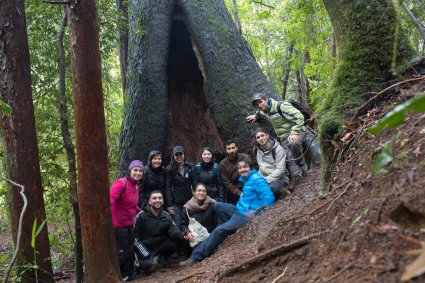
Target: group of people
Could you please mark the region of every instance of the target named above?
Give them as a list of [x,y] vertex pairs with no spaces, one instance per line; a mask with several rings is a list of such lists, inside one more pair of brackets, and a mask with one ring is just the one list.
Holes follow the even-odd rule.
[[[255,215],[263,213],[262,208],[273,205],[276,200],[286,193],[290,180],[297,181],[303,176],[303,171],[307,170],[302,154],[303,125],[304,121],[302,114],[288,103],[280,103],[278,112],[276,101],[261,94],[254,94],[252,104],[259,111],[247,117],[247,121],[254,122],[268,115],[280,142],[272,138],[266,129],[258,129],[255,133],[255,146],[253,150],[253,156],[258,166],[258,172],[250,156],[240,152],[237,145],[233,140],[225,141],[225,149],[227,157],[218,164],[214,159],[214,151],[207,146],[200,150],[199,162],[194,165],[187,161],[183,146],[175,146],[172,151],[171,162],[165,167],[163,163],[164,157],[162,152],[155,150],[150,152],[146,167],[141,160],[133,160],[128,167],[128,175],[113,182],[110,192],[110,198],[113,224],[115,231],[120,268],[123,279],[128,282],[136,274],[150,271],[156,262],[162,267],[168,267],[168,259],[173,253],[181,252],[189,256],[178,265],[183,267],[191,265],[211,255],[224,239],[249,222]],[[189,243],[195,240],[196,234],[189,228],[189,218],[194,218],[211,233],[207,238],[191,250]],[[287,115],[275,114],[279,112]]]

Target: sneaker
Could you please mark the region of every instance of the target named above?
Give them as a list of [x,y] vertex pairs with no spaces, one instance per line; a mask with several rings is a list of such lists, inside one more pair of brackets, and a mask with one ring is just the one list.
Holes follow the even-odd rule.
[[162,256],[159,256],[158,259],[158,263],[161,268],[169,268],[170,266],[170,265],[167,258]]
[[184,261],[180,262],[179,265],[181,267],[187,267],[192,265],[195,264],[195,261],[189,257],[189,258]]

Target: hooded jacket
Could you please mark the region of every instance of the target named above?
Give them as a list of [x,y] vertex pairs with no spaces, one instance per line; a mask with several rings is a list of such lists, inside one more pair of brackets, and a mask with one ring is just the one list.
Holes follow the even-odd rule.
[[139,201],[139,207],[142,207],[143,205],[148,203],[150,193],[155,190],[158,190],[162,192],[163,196],[165,196],[166,176],[166,172],[165,167],[161,165],[159,168],[153,168],[152,164],[152,160],[154,156],[162,153],[158,151],[151,151],[148,158],[148,164],[144,169],[144,173],[143,178],[141,181],[141,189]]
[[193,177],[193,166],[190,162],[185,162],[183,176],[179,171],[179,170],[173,161],[166,167],[166,203],[166,207],[171,207],[175,205],[183,206],[187,201],[191,199],[192,195]]
[[224,202],[224,189],[219,170],[219,165],[215,162],[211,162],[207,164],[202,162],[198,162],[194,167],[193,178],[193,182],[195,186],[200,182],[206,185],[207,191],[208,196],[220,202]]
[[274,181],[280,179],[284,180],[287,184],[289,181],[288,172],[286,168],[286,154],[282,146],[273,139],[269,138],[269,144],[270,146],[268,150],[264,150],[259,146],[257,144],[256,156],[255,156],[257,163],[259,167],[259,173],[266,179],[269,184]]
[[237,211],[242,215],[248,217],[253,217],[255,212],[259,207],[264,206],[269,206],[274,205],[275,199],[271,190],[266,180],[258,173],[256,169],[252,169],[246,177],[240,177],[239,179],[243,184],[243,193],[238,202],[236,206]]

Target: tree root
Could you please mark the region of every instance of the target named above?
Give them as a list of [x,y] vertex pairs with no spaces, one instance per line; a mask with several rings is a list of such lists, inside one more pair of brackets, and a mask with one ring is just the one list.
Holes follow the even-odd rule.
[[320,232],[311,234],[291,242],[283,244],[277,247],[257,255],[236,265],[225,270],[221,272],[217,272],[214,276],[218,279],[228,276],[240,270],[243,270],[248,267],[256,264],[268,259],[272,258],[285,252],[288,252],[293,250],[308,243],[312,239],[317,237],[325,233],[329,232],[329,230],[325,230]]
[[322,278],[322,281],[320,282],[330,282],[335,279],[341,274],[345,271],[352,267],[355,264],[360,260],[356,260],[352,262],[343,267],[342,269],[329,278]]
[[176,281],[173,282],[176,283],[182,282],[190,278],[195,277],[199,275],[206,273],[204,272],[200,272],[198,273],[192,274],[179,279]]
[[277,281],[285,275],[287,268],[287,266],[286,266],[283,272],[281,273],[283,274],[281,274],[272,281],[271,283],[277,283]]

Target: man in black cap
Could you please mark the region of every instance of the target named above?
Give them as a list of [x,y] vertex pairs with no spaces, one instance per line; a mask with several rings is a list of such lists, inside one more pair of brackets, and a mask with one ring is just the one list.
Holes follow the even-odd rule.
[[194,187],[193,180],[193,164],[186,162],[184,150],[183,146],[174,146],[172,153],[172,157],[170,163],[166,168],[166,206],[175,223],[180,230],[181,226],[181,214],[183,210],[183,205],[192,198],[192,187]]
[[252,96],[251,102],[254,108],[257,110],[255,114],[247,116],[246,119],[249,122],[254,122],[268,116],[273,127],[287,155],[287,160],[290,160],[287,167],[292,181],[298,182],[302,177],[302,173],[307,170],[307,166],[303,154],[302,142],[305,136],[304,117],[302,113],[289,102],[286,101],[278,102],[262,93],[257,93]]

